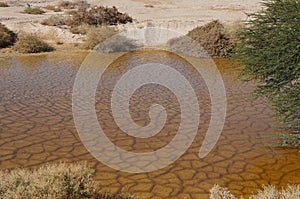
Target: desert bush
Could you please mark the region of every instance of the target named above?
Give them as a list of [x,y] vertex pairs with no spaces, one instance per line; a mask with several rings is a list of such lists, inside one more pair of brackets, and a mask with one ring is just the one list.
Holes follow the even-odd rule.
[[99,184],[93,180],[94,170],[89,168],[86,163],[72,163],[74,164],[59,163],[55,164],[48,164],[33,170],[17,169],[9,171],[0,171],[0,198],[11,199],[17,199],[15,198],[24,199],[32,198],[43,199],[82,199],[86,198],[97,199],[134,199],[134,197],[127,194],[112,195],[107,193],[100,193]]
[[70,32],[74,34],[80,34],[85,35],[92,29],[97,27],[95,26],[94,26],[86,24],[80,24],[82,25],[72,27],[70,28]]
[[63,8],[66,9],[73,9],[77,7],[88,8],[90,7],[90,4],[86,1],[82,0],[78,0],[76,1],[72,1],[74,2],[68,1],[62,1],[58,3],[58,6]]
[[40,168],[32,171],[21,169],[14,170],[1,172],[1,183],[0,198],[12,199],[15,198],[82,198],[87,198],[92,196],[97,193],[97,185],[92,179],[94,171],[89,168],[86,164],[75,164],[69,165],[61,163],[62,164],[56,164],[43,166]]
[[12,46],[15,41],[16,37],[15,33],[14,33],[7,28],[2,24],[0,22],[0,48],[4,48],[10,46],[11,44]]
[[48,52],[54,50],[52,47],[34,35],[30,34],[22,34],[18,37],[17,41],[13,47],[13,49],[21,53],[31,53]]
[[125,24],[129,22],[132,22],[132,18],[126,14],[119,12],[117,8],[115,7],[105,7],[102,6],[98,7],[94,7],[89,9],[80,7],[77,12],[73,14],[72,19],[71,25],[74,27],[74,26],[78,26],[82,24],[97,25],[110,25]]
[[230,193],[227,188],[221,187],[218,185],[214,185],[214,187],[210,189],[210,199],[235,199],[235,196]]
[[118,33],[117,29],[113,27],[105,26],[101,26],[97,27],[91,27],[87,33],[87,36],[84,44],[84,48],[87,49],[93,49],[95,46],[109,38]]
[[241,76],[244,80],[255,80],[258,85],[255,91],[256,95],[265,97],[269,103],[273,106],[279,120],[290,130],[295,133],[300,133],[300,101],[299,99],[300,93],[300,17],[299,13],[300,7],[300,0],[270,0],[263,2],[264,9],[256,13],[250,14],[245,28],[239,32],[239,41],[236,48],[233,57],[242,67]]
[[224,27],[218,20],[216,20],[196,28],[188,32],[187,36],[196,41],[207,51],[210,56],[215,57],[226,57],[231,52],[232,48],[232,42],[231,42],[229,37],[227,36],[225,32]]
[[[268,185],[270,186],[265,186],[261,187],[264,189],[258,191],[257,195],[252,195],[248,198],[251,199],[293,199],[300,198],[300,185],[288,185],[284,190],[284,188],[280,191],[278,191],[274,186]],[[210,189],[210,199],[236,199],[239,197],[236,197],[232,194],[229,192],[227,188],[220,187],[219,185],[214,185],[214,187]],[[243,196],[239,198],[243,199]]]
[[199,58],[208,58],[210,57],[206,50],[196,41],[186,36],[180,36],[182,37],[173,38],[168,41],[167,44],[168,49],[174,52],[176,52],[187,56]]
[[5,2],[0,2],[0,7],[9,7],[9,5]]
[[62,1],[58,3],[58,6],[63,8],[66,9],[74,9],[75,7],[75,6],[74,2],[68,1]]
[[60,7],[56,6],[55,6],[47,5],[49,6],[45,6],[44,8],[51,11],[58,12],[62,12],[62,9]]
[[138,41],[131,39],[130,39],[125,36],[119,35],[119,34],[112,37],[111,37],[100,44],[95,48],[96,51],[106,53],[126,52],[127,52],[138,49],[139,48],[143,46],[142,44],[138,43]]
[[71,24],[70,23],[71,18],[67,16],[61,15],[52,15],[52,16],[46,19],[41,22],[42,25],[55,26],[59,26]]
[[46,12],[40,8],[36,7],[34,8],[28,7],[26,8],[25,8],[23,12],[27,14],[32,14],[36,15],[43,14]]

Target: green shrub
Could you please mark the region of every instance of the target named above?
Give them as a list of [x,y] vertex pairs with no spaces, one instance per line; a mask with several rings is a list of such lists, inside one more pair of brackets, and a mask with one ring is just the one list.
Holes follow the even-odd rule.
[[40,8],[36,8],[38,7],[34,8],[28,7],[24,9],[24,13],[28,14],[32,14],[37,15],[43,14],[46,12],[44,11]]
[[0,2],[0,7],[9,7],[9,5],[5,2]]
[[17,41],[13,47],[13,49],[21,53],[32,53],[47,52],[55,50],[49,45],[34,35],[30,34],[22,34],[18,37]]
[[70,23],[71,18],[67,16],[59,15],[53,15],[47,19],[43,20],[41,23],[42,25],[55,26],[59,26],[71,24]]
[[262,96],[266,97],[268,101],[274,108],[279,119],[287,128],[296,133],[300,133],[300,55],[300,0],[270,0],[263,2],[264,9],[262,11],[249,15],[249,21],[247,21],[247,27],[241,30],[239,34],[239,41],[235,50],[234,58],[243,68],[241,72],[241,76],[245,80],[255,80],[258,85],[255,92],[258,96]]
[[115,7],[110,7],[112,8],[106,7],[101,6],[99,7],[94,7],[89,9],[85,8],[82,7],[78,9],[78,11],[73,14],[72,19],[71,25],[74,27],[74,26],[78,26],[82,24],[97,25],[110,25],[125,24],[129,22],[132,22],[132,18],[126,14],[119,12],[117,8]]
[[3,25],[0,22],[0,48],[4,48],[14,44],[13,43],[15,42],[16,35],[13,32],[8,29]]

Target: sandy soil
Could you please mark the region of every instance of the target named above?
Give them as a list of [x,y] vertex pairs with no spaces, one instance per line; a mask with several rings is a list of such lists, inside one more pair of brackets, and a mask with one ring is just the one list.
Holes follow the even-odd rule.
[[[223,0],[221,1],[211,0],[143,0],[88,0],[88,2],[95,5],[116,6],[120,11],[125,12],[132,16],[135,20],[135,22],[120,28],[129,28],[149,26],[149,25],[153,26],[166,28],[178,31],[184,34],[195,27],[203,24],[215,19],[218,19],[223,22],[232,22],[238,20],[242,20],[246,19],[245,12],[253,12],[261,8],[260,0],[247,0],[243,1],[237,0]],[[82,41],[82,36],[72,34],[66,29],[41,25],[40,22],[51,15],[60,14],[50,11],[42,15],[30,15],[21,13],[27,5],[27,3],[34,7],[36,6],[41,7],[48,5],[57,5],[60,0],[1,0],[8,3],[12,7],[4,8],[0,8],[0,22],[4,24],[9,28],[16,32],[22,31],[36,33],[43,37],[43,39],[53,41],[51,42],[77,43]]]

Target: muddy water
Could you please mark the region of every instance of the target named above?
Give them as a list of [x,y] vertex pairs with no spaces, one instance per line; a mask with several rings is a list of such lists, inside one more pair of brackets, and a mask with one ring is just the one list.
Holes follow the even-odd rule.
[[104,190],[114,193],[124,191],[146,198],[207,198],[210,188],[215,184],[228,187],[235,195],[248,195],[255,192],[262,184],[273,184],[279,187],[291,183],[300,183],[300,155],[298,150],[288,149],[277,149],[270,147],[274,142],[272,136],[278,129],[275,124],[271,111],[262,99],[255,99],[251,96],[252,86],[246,85],[235,79],[236,75],[230,68],[231,63],[225,60],[214,60],[223,76],[226,88],[228,104],[226,122],[219,141],[209,155],[202,159],[198,157],[199,149],[208,126],[210,115],[210,101],[207,89],[200,76],[184,61],[176,59],[167,53],[147,54],[146,58],[138,53],[123,58],[111,66],[102,79],[103,85],[98,86],[96,98],[96,107],[99,123],[111,141],[123,149],[136,152],[143,152],[156,150],[164,146],[175,136],[180,120],[180,110],[176,96],[164,87],[155,85],[146,85],[137,90],[132,97],[130,104],[130,112],[134,121],[140,125],[147,125],[149,121],[148,113],[151,103],[163,104],[168,114],[166,125],[160,133],[148,139],[133,138],[121,132],[113,120],[110,110],[109,98],[114,84],[122,74],[124,66],[141,64],[152,59],[170,64],[179,70],[185,66],[183,73],[190,81],[197,95],[201,112],[200,125],[197,136],[188,151],[174,163],[164,169],[144,174],[132,174],[113,170],[99,162],[90,155],[81,143],[74,124],[72,113],[72,88],[76,74],[86,54],[82,53],[58,54],[31,56],[24,56],[0,59],[0,169],[7,169],[21,167],[31,168],[48,162],[63,161],[69,162],[80,161],[88,161],[90,165],[96,169],[95,179],[99,181]]

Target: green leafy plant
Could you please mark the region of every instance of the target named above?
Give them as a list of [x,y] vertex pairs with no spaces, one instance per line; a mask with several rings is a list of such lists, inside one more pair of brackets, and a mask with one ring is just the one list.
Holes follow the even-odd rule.
[[262,3],[264,7],[261,11],[253,14],[249,14],[249,19],[246,23],[246,27],[239,32],[238,37],[238,42],[233,57],[239,64],[242,68],[241,73],[241,77],[245,80],[254,80],[258,83],[255,92],[256,95],[265,97],[274,108],[276,115],[283,124],[290,130],[295,133],[299,133],[300,127],[300,0],[269,0]]

